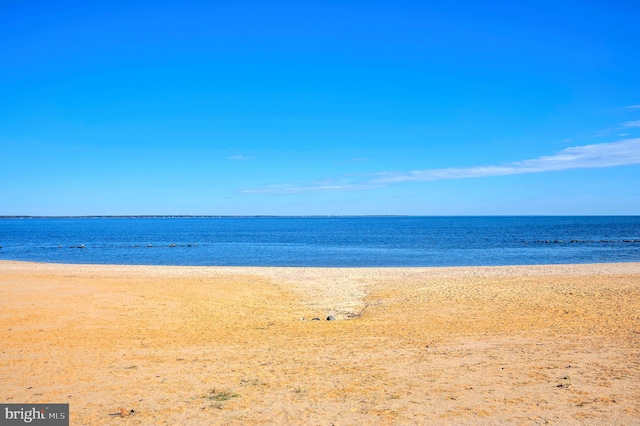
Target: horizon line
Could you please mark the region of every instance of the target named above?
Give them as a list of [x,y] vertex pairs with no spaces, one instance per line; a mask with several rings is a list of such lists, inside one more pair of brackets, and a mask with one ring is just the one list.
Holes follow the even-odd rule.
[[406,217],[410,218],[429,217],[530,217],[640,217],[640,214],[532,214],[528,215],[524,214],[515,214],[467,215],[463,214],[455,215],[422,215],[400,214],[336,214],[284,215],[157,215],[147,214],[145,215],[0,215],[0,219],[90,219],[111,218],[115,219],[122,218],[168,218],[245,218],[356,218],[379,217]]

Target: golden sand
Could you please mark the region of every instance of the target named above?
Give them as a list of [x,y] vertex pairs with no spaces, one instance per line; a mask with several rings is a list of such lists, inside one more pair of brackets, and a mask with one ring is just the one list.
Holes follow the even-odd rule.
[[[371,424],[640,424],[640,263],[512,267],[444,268],[249,268],[64,265],[0,262],[0,403],[70,403],[71,424],[130,425],[285,424],[340,425]],[[336,321],[324,320],[334,314]]]

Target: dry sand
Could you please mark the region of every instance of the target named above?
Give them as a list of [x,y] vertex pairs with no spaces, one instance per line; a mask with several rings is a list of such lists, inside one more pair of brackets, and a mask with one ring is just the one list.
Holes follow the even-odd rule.
[[[56,265],[0,261],[0,403],[70,403],[71,424],[126,425],[291,424],[334,425],[377,424],[640,424],[640,263],[512,267],[446,268],[253,268]],[[324,321],[331,313],[338,321]],[[111,416],[122,411],[134,415]]]

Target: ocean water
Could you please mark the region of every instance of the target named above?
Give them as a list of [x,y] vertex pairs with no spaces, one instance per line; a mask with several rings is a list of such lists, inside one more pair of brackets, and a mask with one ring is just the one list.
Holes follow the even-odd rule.
[[449,266],[640,262],[640,216],[626,217],[285,217],[129,218],[0,218],[0,259],[63,263],[179,265],[362,267],[418,266]]

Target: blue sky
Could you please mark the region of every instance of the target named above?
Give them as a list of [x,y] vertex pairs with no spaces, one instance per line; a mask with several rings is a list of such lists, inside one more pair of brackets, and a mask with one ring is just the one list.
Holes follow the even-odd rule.
[[640,4],[633,1],[473,2],[377,1],[49,2],[4,1],[0,3],[0,215],[187,214],[238,215],[379,214],[443,215],[640,214],[640,39],[637,28]]

